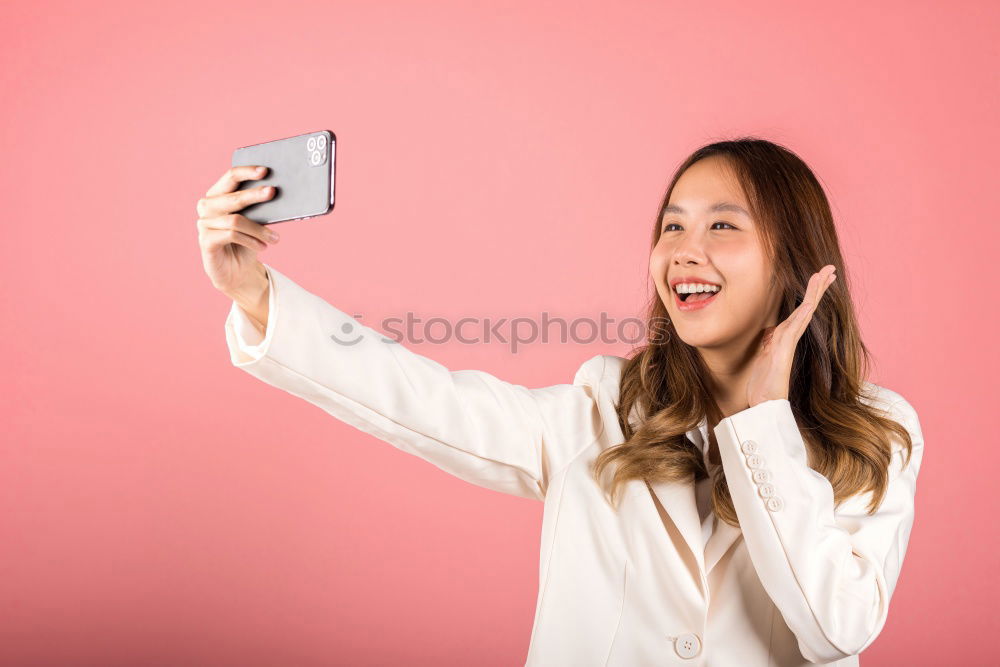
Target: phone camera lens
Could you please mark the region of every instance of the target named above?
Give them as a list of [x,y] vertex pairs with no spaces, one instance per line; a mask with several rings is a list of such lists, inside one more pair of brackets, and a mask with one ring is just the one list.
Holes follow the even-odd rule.
[[316,148],[316,137],[309,137],[308,141],[307,142],[307,150],[311,152],[315,150]]
[[311,161],[314,166],[319,165],[322,161],[322,155],[319,150],[314,150],[311,155]]
[[326,146],[326,136],[321,134],[316,137],[316,146],[319,150],[323,150]]

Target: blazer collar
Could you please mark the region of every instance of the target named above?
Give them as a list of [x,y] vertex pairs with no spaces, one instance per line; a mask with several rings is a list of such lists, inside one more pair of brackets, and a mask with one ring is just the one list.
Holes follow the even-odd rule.
[[[703,539],[701,523],[696,500],[694,483],[662,482],[649,482],[650,489],[675,525],[693,556],[698,566],[703,592],[707,597],[707,575],[742,534],[741,530],[713,517],[714,531],[706,546]],[[706,459],[709,446],[707,418],[703,418],[697,427],[687,432],[687,436],[702,452]]]

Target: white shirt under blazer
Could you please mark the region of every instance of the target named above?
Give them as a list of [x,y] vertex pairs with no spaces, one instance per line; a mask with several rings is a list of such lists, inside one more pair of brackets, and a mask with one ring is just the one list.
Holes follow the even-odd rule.
[[[706,543],[693,484],[628,482],[617,514],[588,470],[598,452],[624,441],[615,410],[623,357],[595,355],[579,366],[572,383],[532,389],[474,370],[453,371],[366,326],[265,264],[271,282],[267,331],[261,331],[234,302],[224,327],[233,365],[267,383],[310,402],[340,420],[475,485],[544,502],[537,602],[526,665],[530,667],[648,666],[693,665],[764,667],[816,664],[858,665],[858,654],[874,641],[885,623],[913,524],[915,484],[923,450],[921,429],[914,409],[899,393],[868,383],[870,398],[908,429],[913,443],[912,461],[902,468],[902,444],[895,440],[887,494],[874,516],[864,511],[871,494],[852,497],[835,508],[830,481],[807,466],[806,449],[787,400],[769,400],[724,419],[713,429],[741,530],[715,520]],[[705,421],[687,436],[706,452],[708,435]]]

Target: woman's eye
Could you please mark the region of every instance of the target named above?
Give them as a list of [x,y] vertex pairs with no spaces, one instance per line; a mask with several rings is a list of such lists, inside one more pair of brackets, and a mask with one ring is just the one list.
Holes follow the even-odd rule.
[[[680,224],[674,223],[667,223],[663,228],[661,232],[662,233],[669,231],[674,231],[681,228]],[[712,228],[717,229],[716,225],[720,225],[725,226],[721,228],[737,229],[734,226],[726,222],[718,221],[712,224]]]

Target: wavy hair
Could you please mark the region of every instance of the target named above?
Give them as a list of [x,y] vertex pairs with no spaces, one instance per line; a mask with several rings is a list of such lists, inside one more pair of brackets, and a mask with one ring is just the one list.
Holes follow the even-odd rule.
[[[891,433],[905,445],[907,465],[913,445],[907,429],[873,404],[864,390],[872,359],[860,336],[831,209],[821,184],[803,160],[783,146],[753,136],[712,143],[699,148],[680,165],[669,184],[653,226],[651,252],[658,242],[662,216],[678,179],[695,162],[715,155],[723,158],[737,176],[773,270],[772,287],[781,293],[778,322],[785,320],[803,298],[810,275],[828,263],[836,266],[838,278],[825,292],[796,348],[790,377],[789,402],[807,447],[808,465],[831,481],[836,505],[854,495],[871,490],[873,497],[867,511],[874,513],[885,495],[892,452]],[[685,435],[707,418],[710,431],[723,417],[707,384],[708,370],[697,350],[680,339],[655,288],[647,309],[647,343],[632,352],[623,368],[616,411],[626,441],[601,452],[591,469],[599,485],[605,466],[616,464],[610,481],[612,505],[627,480],[694,482],[708,477],[702,453]],[[721,465],[712,482],[712,510],[722,521],[740,526]]]

